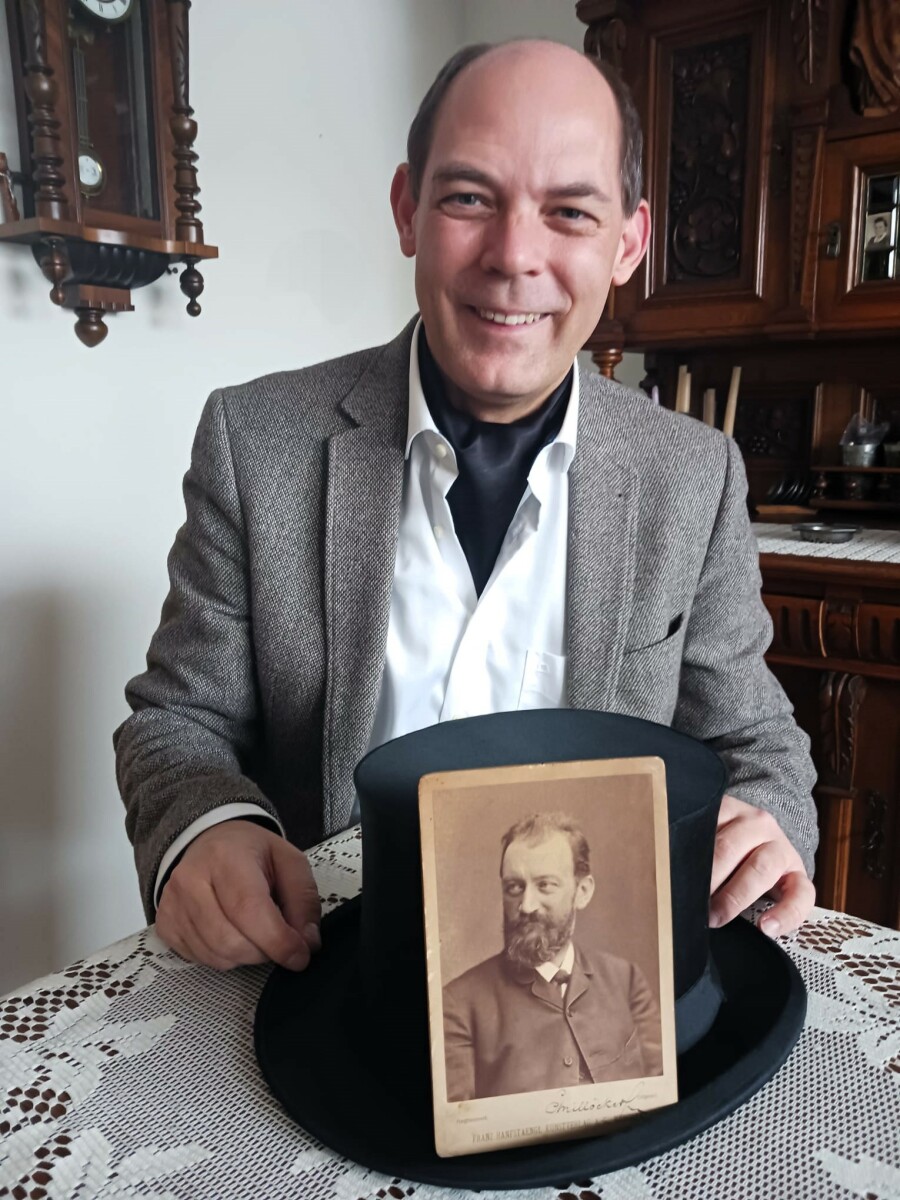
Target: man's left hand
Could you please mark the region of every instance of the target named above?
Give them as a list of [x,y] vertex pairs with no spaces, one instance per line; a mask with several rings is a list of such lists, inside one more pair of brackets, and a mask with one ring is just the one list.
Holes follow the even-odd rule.
[[722,798],[718,821],[711,882],[710,927],[725,925],[762,896],[771,894],[777,903],[760,918],[759,927],[771,937],[795,931],[807,917],[815,901],[815,891],[798,853],[771,814],[729,795]]

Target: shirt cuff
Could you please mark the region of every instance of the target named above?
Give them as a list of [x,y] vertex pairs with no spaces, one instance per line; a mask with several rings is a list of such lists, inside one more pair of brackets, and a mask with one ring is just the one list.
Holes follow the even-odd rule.
[[248,817],[266,820],[282,837],[286,836],[284,829],[280,822],[261,806],[245,802],[237,802],[219,806],[210,810],[192,823],[173,841],[162,858],[157,872],[153,898],[154,907],[158,907],[162,887],[180,855],[199,834],[218,824],[232,819]]

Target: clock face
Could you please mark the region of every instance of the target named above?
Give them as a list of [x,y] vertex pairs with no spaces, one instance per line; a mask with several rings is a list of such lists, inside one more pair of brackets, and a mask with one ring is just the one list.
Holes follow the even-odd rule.
[[123,20],[129,16],[134,6],[134,0],[76,0],[76,3],[93,15],[109,23],[113,23]]
[[105,179],[105,172],[101,162],[97,156],[83,151],[78,158],[79,179],[82,192],[88,195],[95,195],[102,190]]

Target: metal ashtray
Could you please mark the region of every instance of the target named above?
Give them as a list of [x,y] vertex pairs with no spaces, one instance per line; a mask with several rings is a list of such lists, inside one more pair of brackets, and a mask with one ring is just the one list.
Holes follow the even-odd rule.
[[819,522],[798,523],[792,526],[793,530],[800,535],[801,540],[820,543],[842,543],[851,540],[856,533],[860,531],[860,527],[849,525],[831,525]]

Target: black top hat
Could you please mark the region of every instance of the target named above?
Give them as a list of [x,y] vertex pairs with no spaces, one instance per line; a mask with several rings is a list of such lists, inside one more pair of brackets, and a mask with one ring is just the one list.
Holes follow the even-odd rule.
[[[265,1078],[290,1115],[329,1148],[381,1173],[439,1185],[488,1189],[563,1185],[645,1160],[687,1140],[737,1108],[779,1069],[799,1036],[806,1010],[806,992],[795,966],[780,947],[743,919],[708,932],[709,885],[717,815],[727,776],[718,757],[703,744],[661,725],[621,715],[570,710],[535,710],[445,722],[391,741],[368,754],[355,771],[362,825],[364,887],[362,895],[326,916],[322,924],[323,948],[303,974],[274,969],[259,1001],[255,1029],[257,1055]],[[433,1133],[417,786],[423,774],[454,769],[656,755],[665,762],[669,813],[679,1090],[678,1104],[643,1115],[633,1126],[588,1138],[444,1159],[435,1154]]]

